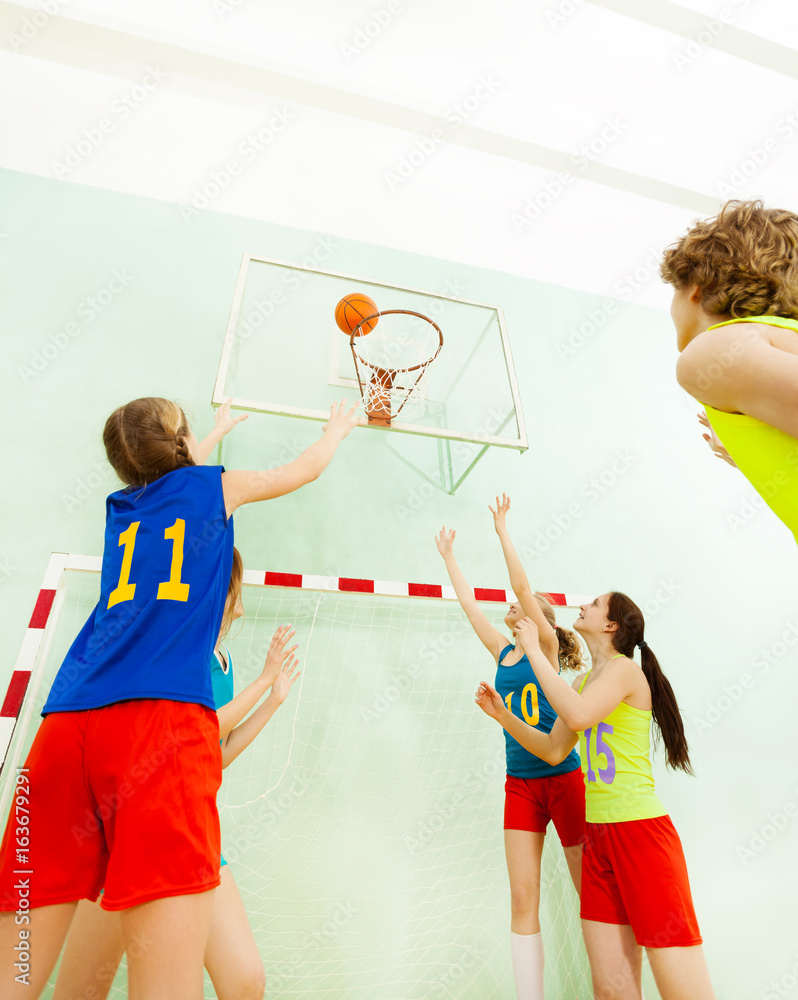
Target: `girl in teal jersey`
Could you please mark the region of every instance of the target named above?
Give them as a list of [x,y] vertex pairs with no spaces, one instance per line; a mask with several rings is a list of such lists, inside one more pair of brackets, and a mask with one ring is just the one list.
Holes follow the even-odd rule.
[[729,201],[715,218],[700,222],[666,251],[661,268],[662,279],[675,287],[671,309],[680,355],[676,374],[681,386],[704,405],[705,413],[698,416],[706,431],[704,437],[716,455],[740,469],[766,502],[798,538],[798,216],[786,210],[764,208],[761,201]]
[[[288,625],[278,628],[272,639],[261,675],[237,696],[233,696],[232,658],[222,641],[235,621],[245,614],[241,598],[243,566],[238,550],[234,549],[233,569],[221,629],[210,666],[220,730],[223,768],[227,767],[254,740],[284,701],[300,673],[296,670],[295,645],[286,648],[294,633]],[[258,1000],[264,995],[265,977],[263,965],[236,882],[226,861],[222,857],[221,882],[216,891],[204,961],[219,1000]],[[81,900],[70,929],[52,1000],[70,1000],[75,997],[90,997],[94,1000],[106,999],[125,949],[120,914],[102,909],[98,903]],[[272,692],[252,714],[244,718],[270,688]]]
[[[541,857],[546,829],[550,821],[554,821],[577,893],[580,889],[582,843],[584,836],[584,788],[577,754],[571,751],[553,766],[530,753],[511,736],[506,735],[507,775],[505,790],[504,843],[511,893],[511,954],[518,1000],[542,1000],[544,960],[539,918]],[[547,733],[557,718],[538,683],[537,677],[523,649],[496,630],[481,611],[453,555],[454,532],[443,529],[435,539],[458,599],[476,633],[497,662],[496,684],[511,712]],[[532,592],[525,572],[510,539],[505,520],[511,503],[504,494],[491,510],[517,601],[510,606],[504,620],[516,640],[516,624],[526,616],[535,620],[539,629],[539,649],[553,670],[576,669],[582,664],[576,636],[556,625],[552,607],[545,598]]]
[[[516,635],[535,667],[540,683],[560,716],[549,734],[539,731],[508,711],[498,693],[485,681],[477,690],[476,703],[533,753],[556,765],[579,739],[586,790],[586,837],[582,869],[581,918],[596,1000],[641,1000],[642,950],[645,946],[662,1000],[714,1000],[691,895],[683,851],[675,829],[656,794],[650,758],[650,732],[652,721],[661,735],[669,767],[692,773],[680,711],[670,684],[644,637],[645,622],[641,610],[625,595],[614,591],[582,606],[575,627],[589,647],[593,667],[568,686],[540,653],[536,625],[530,618],[517,622]],[[632,658],[635,648],[641,649],[641,667]]]

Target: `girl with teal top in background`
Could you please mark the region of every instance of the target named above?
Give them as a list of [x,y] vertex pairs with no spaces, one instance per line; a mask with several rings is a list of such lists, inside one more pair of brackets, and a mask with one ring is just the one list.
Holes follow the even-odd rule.
[[[540,653],[537,624],[527,618],[516,624],[517,639],[530,658],[544,692],[559,716],[550,733],[541,732],[509,712],[499,694],[485,681],[476,694],[477,705],[531,752],[554,764],[563,759],[579,739],[586,794],[586,837],[582,868],[581,918],[596,1000],[641,1000],[642,947],[646,951],[662,1000],[715,1000],[694,910],[683,851],[676,831],[655,792],[650,755],[650,730],[652,719],[663,739],[668,766],[692,773],[682,720],[673,691],[644,637],[645,624],[641,610],[624,594],[612,591],[583,606],[574,628],[588,645],[593,666],[570,686]],[[642,669],[632,658],[636,646],[641,650]]]
[[[294,634],[288,625],[278,628],[272,639],[261,675],[234,698],[233,660],[222,642],[234,622],[245,614],[241,599],[243,565],[239,551],[234,548],[232,573],[220,633],[210,663],[211,677],[219,722],[223,769],[227,766],[254,740],[284,701],[300,673],[296,671],[295,646],[286,647]],[[259,1000],[265,991],[265,972],[239,890],[223,856],[221,862],[221,882],[215,893],[204,961],[219,1000]],[[74,997],[91,997],[95,1000],[106,1000],[125,949],[119,914],[102,909],[98,903],[81,900],[70,929],[52,1000],[69,1000]],[[270,688],[269,697],[248,717],[244,718]]]
[[662,279],[675,287],[671,310],[680,354],[676,375],[681,386],[705,407],[699,418],[708,431],[704,436],[715,454],[739,469],[798,539],[798,216],[783,209],[765,209],[761,201],[729,201],[714,218],[698,223],[665,253],[661,268]]
[[[576,891],[580,893],[582,845],[585,833],[584,790],[578,755],[571,748],[555,763],[546,762],[510,735],[506,734],[507,775],[505,788],[504,843],[511,894],[511,956],[518,1000],[544,1000],[544,957],[539,918],[541,861],[546,828],[551,820],[557,830]],[[516,642],[511,643],[490,623],[478,605],[453,555],[454,532],[443,529],[435,539],[458,599],[476,633],[496,661],[496,685],[510,713],[547,734],[557,718],[540,684],[527,652]],[[506,518],[511,503],[505,494],[491,510],[517,601],[510,606],[503,621],[517,641],[517,623],[526,616],[535,621],[538,629],[537,652],[556,675],[561,669],[579,669],[582,665],[579,642],[574,633],[557,626],[552,607],[543,595],[534,593],[507,531]]]

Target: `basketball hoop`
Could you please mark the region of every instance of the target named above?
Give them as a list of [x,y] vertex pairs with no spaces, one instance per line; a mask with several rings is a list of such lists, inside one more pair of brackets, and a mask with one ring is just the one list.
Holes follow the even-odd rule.
[[[390,427],[392,419],[402,413],[406,416],[422,416],[425,410],[431,366],[443,347],[443,335],[437,324],[427,316],[410,310],[395,309],[376,312],[363,318],[350,334],[350,343],[360,390],[369,424]],[[410,316],[409,327],[400,329],[384,322],[387,316]],[[375,319],[379,319],[379,324],[371,324]],[[367,328],[361,334],[361,327]]]

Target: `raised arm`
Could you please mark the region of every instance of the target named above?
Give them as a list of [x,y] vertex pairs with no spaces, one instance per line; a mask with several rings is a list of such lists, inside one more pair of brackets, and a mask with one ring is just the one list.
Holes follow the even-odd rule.
[[551,765],[555,765],[562,762],[577,742],[577,734],[567,727],[561,718],[557,718],[550,733],[546,733],[524,722],[508,710],[501,698],[491,685],[483,681],[477,691],[475,701],[486,714],[498,721],[509,734],[528,751]]
[[291,626],[286,625],[277,629],[272,638],[261,675],[239,694],[217,710],[221,737],[224,742],[230,733],[252,709],[274,683],[284,664],[297,648],[297,643],[286,649],[288,643],[295,633]]
[[454,530],[448,531],[443,527],[435,539],[439,551],[444,560],[448,574],[458,600],[475,632],[485,646],[493,655],[496,661],[507,642],[505,637],[490,623],[475,599],[473,591],[469,586],[453,554],[453,544],[456,533]]
[[286,698],[291,687],[301,675],[296,669],[297,661],[291,656],[282,666],[275,679],[269,697],[243,722],[234,728],[222,745],[222,765],[225,769],[259,734]]
[[234,417],[230,415],[230,404],[233,397],[229,397],[218,409],[215,414],[215,428],[197,445],[197,465],[204,465],[214,449],[225,436],[239,423],[247,419],[249,414],[245,413]]
[[340,443],[358,422],[355,413],[359,406],[359,402],[348,409],[345,400],[331,406],[330,420],[324,425],[322,437],[299,455],[297,459],[283,466],[259,471],[235,470],[223,473],[222,480],[227,517],[243,504],[276,498],[292,492],[317,479],[330,463]]
[[496,497],[496,509],[489,507],[494,519],[494,527],[499,538],[510,578],[510,584],[524,614],[535,622],[539,631],[541,647],[551,662],[556,664],[559,650],[559,642],[554,630],[546,619],[540,606],[529,584],[525,570],[510,538],[506,522],[506,516],[510,509],[511,499],[502,493],[502,498]]
[[522,619],[515,626],[517,640],[528,657],[540,684],[551,706],[569,729],[579,732],[591,727],[600,722],[623,701],[636,690],[636,683],[641,675],[639,668],[634,662],[624,657],[612,660],[603,667],[601,673],[585,692],[581,693],[562,678],[540,651],[535,623],[528,619]]

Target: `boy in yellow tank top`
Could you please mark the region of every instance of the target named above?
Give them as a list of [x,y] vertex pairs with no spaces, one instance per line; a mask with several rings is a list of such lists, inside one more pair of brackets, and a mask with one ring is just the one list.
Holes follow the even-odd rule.
[[[582,607],[574,628],[589,647],[593,666],[570,686],[539,653],[535,623],[526,619],[516,625],[516,635],[534,667],[540,685],[558,717],[550,733],[541,732],[510,713],[495,690],[484,681],[477,692],[476,703],[531,753],[554,765],[579,741],[582,770],[586,785],[586,837],[582,867],[581,918],[596,997],[640,997],[642,950],[645,946],[662,1000],[715,1000],[691,897],[684,855],[679,838],[655,791],[650,756],[650,727],[653,719],[661,734],[669,767],[692,773],[683,726],[673,690],[645,640],[643,613],[625,594],[611,592]],[[642,670],[631,657],[636,646],[641,650]]]
[[761,201],[729,201],[715,218],[698,223],[666,251],[661,268],[662,279],[675,287],[671,313],[677,332],[677,345],[680,352],[676,375],[681,386],[704,405],[707,419],[700,418],[710,432],[704,435],[715,454],[739,468],[798,540],[798,216],[785,210],[764,208]]

